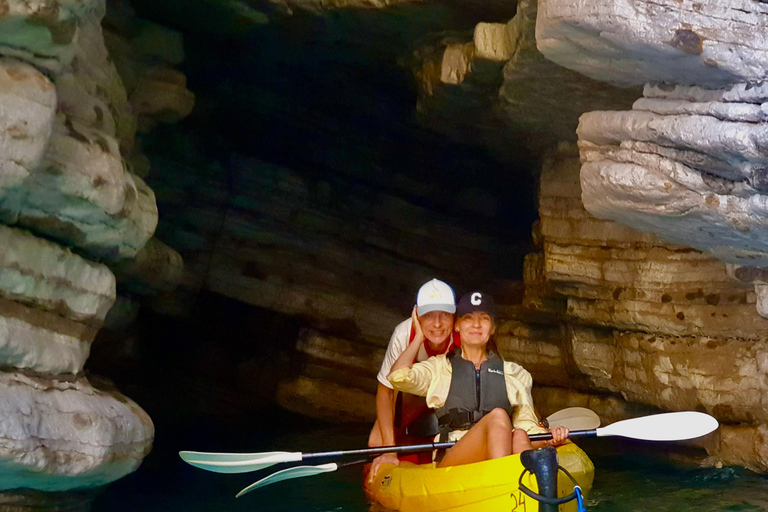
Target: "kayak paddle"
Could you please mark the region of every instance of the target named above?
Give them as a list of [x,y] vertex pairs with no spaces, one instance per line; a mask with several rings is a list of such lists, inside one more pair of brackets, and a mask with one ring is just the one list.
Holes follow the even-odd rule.
[[302,466],[289,468],[279,471],[257,481],[238,492],[236,497],[239,497],[258,488],[284,480],[303,477],[312,476],[323,473],[335,471],[339,466],[335,463],[329,463],[327,464],[312,466]]
[[[444,449],[453,446],[453,442],[416,445],[390,446],[353,450],[312,453],[290,452],[236,453],[222,453],[183,451],[179,452],[180,457],[189,464],[205,470],[222,473],[239,473],[255,471],[283,462],[295,462],[321,458],[335,458],[347,456],[368,456],[394,452],[401,453],[413,453],[437,449]],[[571,430],[595,428],[601,423],[596,413],[588,409],[580,407],[572,407],[557,412],[546,418],[550,425],[562,425]]]
[[[674,412],[658,414],[619,421],[606,427],[586,430],[579,430],[570,432],[569,437],[601,437],[618,436],[632,439],[652,441],[679,441],[691,439],[708,434],[715,430],[719,425],[716,419],[709,415],[697,412]],[[317,466],[304,466],[288,468],[261,479],[240,491],[235,497],[239,497],[258,488],[280,481],[334,471],[339,467],[334,463]],[[432,443],[424,446],[423,450],[442,448],[451,446],[455,443]],[[533,441],[551,439],[551,433],[529,435],[529,439]]]

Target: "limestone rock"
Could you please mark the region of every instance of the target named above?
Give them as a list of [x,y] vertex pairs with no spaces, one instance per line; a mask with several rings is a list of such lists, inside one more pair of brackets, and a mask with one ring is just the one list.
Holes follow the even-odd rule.
[[155,238],[151,238],[137,254],[133,259],[125,260],[111,265],[117,276],[118,282],[132,292],[141,295],[151,295],[161,292],[174,291],[182,281],[184,270],[184,266],[181,256],[172,248]]
[[48,379],[24,375],[18,372],[1,372],[0,377],[0,415],[4,418],[0,428],[0,491],[22,487],[48,491],[56,491],[104,485],[134,471],[151,447],[154,431],[151,420],[137,405],[117,392],[97,390],[82,378],[70,381]]
[[575,363],[598,387],[622,394],[628,400],[653,405],[666,410],[696,410],[702,408],[721,420],[729,422],[764,422],[768,415],[764,406],[768,389],[764,376],[767,359],[765,339],[755,341],[732,338],[659,336],[640,332],[628,332],[581,327],[573,329],[572,350]]
[[103,265],[88,261],[56,244],[36,237],[27,232],[0,225],[0,293],[3,297],[27,304],[39,309],[51,311],[69,318],[98,326],[104,319],[115,299],[115,278],[111,271]]
[[507,25],[499,23],[479,23],[475,28],[473,43],[475,54],[478,58],[502,62],[508,61],[512,54],[513,48],[513,43],[508,34]]
[[402,314],[375,303],[371,303],[356,296],[348,293],[325,291],[311,287],[284,282],[280,279],[243,275],[236,260],[227,259],[217,254],[213,260],[208,287],[211,291],[240,300],[253,305],[270,309],[287,314],[313,318],[317,327],[339,329],[339,323],[353,337],[361,337],[370,342],[385,346],[391,335],[392,327],[404,319]]
[[751,283],[739,283],[730,276],[726,264],[717,259],[689,248],[665,243],[652,235],[642,233],[611,221],[595,220],[580,202],[579,162],[569,147],[563,146],[547,160],[542,171],[540,198],[541,231],[545,241],[541,271],[551,292],[568,297],[567,314],[583,323],[673,335],[702,335],[752,338],[762,336],[766,331],[766,323],[753,310],[756,299]]
[[[160,171],[154,185],[167,218],[158,237],[178,250],[184,260],[186,272],[185,287],[201,287],[257,306],[309,319],[313,326],[349,340],[359,339],[381,346],[387,344],[393,328],[408,315],[418,286],[435,276],[453,284],[489,282],[489,268],[502,248],[491,243],[491,237],[457,226],[450,218],[389,194],[339,178],[308,176],[259,161],[237,158],[227,170],[152,162]],[[205,180],[203,187],[191,177]]]
[[3,58],[0,62],[0,108],[4,114],[0,118],[0,188],[15,185],[23,181],[32,169],[40,164],[52,129],[57,101],[55,88],[48,78],[31,66],[11,59]]
[[28,307],[16,302],[0,298],[0,366],[27,369],[48,374],[80,373],[89,354],[91,345],[97,333],[97,329],[51,313]]
[[524,296],[522,303],[523,308],[528,312],[534,311],[539,312],[550,312],[554,315],[562,317],[565,313],[567,308],[567,299],[557,292],[553,283],[548,280],[546,276],[545,257],[544,253],[529,253],[524,260],[524,281],[525,285]]
[[374,395],[357,389],[353,389],[323,380],[306,378],[302,377],[292,381],[281,383],[278,388],[277,401],[283,408],[305,415],[330,421],[362,422],[371,423],[375,420],[376,416]]
[[194,106],[195,95],[186,88],[186,77],[181,73],[173,70],[157,67],[148,70],[138,78],[135,88],[131,92],[130,101],[134,111],[140,118],[142,131],[149,131],[157,121],[169,123],[176,122],[190,114]]
[[764,424],[757,425],[721,425],[719,429],[717,439],[708,450],[717,460],[721,465],[739,465],[761,473],[768,471],[768,445],[766,441],[768,434],[768,427]]
[[[60,107],[68,116],[117,139],[123,156],[131,155],[134,148],[137,120],[129,104],[126,89],[106,47],[101,24],[101,17],[90,16],[80,23],[75,56],[71,65],[62,73],[63,77],[71,73],[77,83],[78,96]],[[68,113],[64,107],[68,105],[74,110],[79,103],[78,110],[84,114],[79,116]],[[94,114],[92,118],[87,110],[93,106]],[[102,108],[105,103],[108,111],[100,111],[95,107]],[[90,96],[90,100],[84,97],[84,93]],[[59,87],[59,78],[55,80]]]
[[[589,79],[568,69],[555,65],[537,50],[535,38],[537,0],[522,0],[517,3],[517,13],[507,24],[481,23],[476,26],[472,41],[445,40],[435,47],[421,48],[417,54],[421,63],[415,74],[420,86],[418,109],[424,124],[457,140],[482,144],[501,158],[516,162],[520,157],[520,146],[537,153],[542,152],[561,141],[574,141],[578,117],[585,111],[597,109],[627,108],[640,94],[640,88],[622,89]],[[519,143],[513,145],[509,143],[512,138]]]
[[545,3],[540,0],[520,0],[517,15],[508,24],[509,39],[515,42],[511,58],[505,65],[503,73],[503,83],[499,93],[502,106],[514,120],[517,129],[522,129],[538,142],[538,147],[541,151],[561,141],[575,141],[574,132],[580,115],[588,110],[622,108],[622,105],[629,105],[638,95],[638,89],[622,89],[594,80],[552,63],[548,56],[537,48],[539,11]]
[[443,55],[443,60],[441,68],[441,82],[448,84],[457,84],[461,83],[469,72],[471,72],[472,66],[471,62],[474,56],[474,45],[471,43],[448,45]]
[[[690,87],[683,90],[673,89],[666,101],[658,97],[661,90],[649,88],[645,92],[654,98],[651,102],[637,102],[633,110],[625,112],[594,112],[583,115],[578,130],[583,164],[581,175],[584,206],[596,217],[613,220],[656,234],[665,240],[706,251],[727,262],[761,267],[768,265],[767,246],[763,241],[768,224],[767,202],[763,194],[763,174],[768,162],[765,149],[768,145],[768,123],[742,120],[747,116],[729,110],[735,104],[685,101],[674,98],[687,93],[695,96],[698,90]],[[737,87],[719,91],[721,96],[739,96]],[[701,95],[706,97],[706,91],[699,89]]]
[[157,224],[157,209],[153,193],[138,177],[132,176],[124,170],[116,140],[100,132],[90,129],[60,115],[57,120],[42,164],[19,185],[0,189],[0,212],[5,223],[19,225],[61,240],[64,244],[76,246],[98,257],[116,259],[134,256],[152,235]]
[[104,12],[104,0],[85,0],[81,1],[63,0],[5,0],[0,15],[0,54],[20,58],[41,68],[56,72],[69,65],[75,53],[74,46],[78,37],[80,24],[89,18],[101,19]]
[[582,392],[567,388],[544,386],[534,383],[532,394],[536,408],[543,418],[555,412],[570,407],[585,407],[595,412],[600,418],[602,427],[617,421],[660,412],[659,409],[645,405],[626,401],[618,395],[613,394]]
[[136,53],[152,57],[156,60],[175,65],[181,64],[184,60],[183,36],[180,32],[158,24],[142,20],[141,22],[134,23],[135,31],[135,35],[131,40],[132,47]]
[[309,377],[323,379],[341,386],[352,388],[356,388],[368,393],[374,392],[378,384],[376,378],[385,352],[384,348],[346,340],[331,336],[324,335],[312,329],[304,329],[300,334],[296,346],[297,351],[302,355],[302,375]]
[[765,64],[768,60],[768,5],[750,0],[731,0],[727,2],[699,2],[692,0],[540,0],[536,34],[538,48],[547,58],[558,64],[600,81],[621,84],[644,84],[650,82],[667,82],[681,84],[692,84],[716,88],[733,83],[765,80],[768,76]]
[[104,322],[104,328],[107,330],[127,332],[135,323],[141,307],[141,303],[126,296],[118,295],[113,305],[110,309]]
[[563,350],[565,346],[563,329],[559,326],[539,325],[513,321],[505,321],[500,323],[494,338],[501,356],[506,360],[513,361],[521,365],[530,372],[535,382],[542,385],[568,387],[573,385],[572,377],[569,373],[567,363],[568,357]]
[[616,222],[597,219],[586,210],[582,202],[582,187],[579,180],[581,165],[576,147],[571,144],[560,144],[555,150],[548,153],[543,163],[540,180],[539,209],[541,235],[546,242],[562,245],[572,245],[623,247],[631,248],[658,245],[662,244],[656,236],[640,232]]

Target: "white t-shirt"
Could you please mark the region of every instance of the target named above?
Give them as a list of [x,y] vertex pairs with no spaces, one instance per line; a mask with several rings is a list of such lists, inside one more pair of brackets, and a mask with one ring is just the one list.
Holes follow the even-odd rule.
[[[391,389],[393,388],[392,384],[387,379],[392,367],[401,354],[405,351],[408,346],[412,324],[412,319],[408,318],[402,322],[395,328],[386,351],[380,370],[377,376],[378,381],[382,384]],[[418,351],[417,361],[424,361],[429,358],[423,344]]]

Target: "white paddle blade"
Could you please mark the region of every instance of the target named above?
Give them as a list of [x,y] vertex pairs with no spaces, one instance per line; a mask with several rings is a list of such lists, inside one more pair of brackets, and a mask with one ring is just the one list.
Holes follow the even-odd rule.
[[335,471],[338,467],[335,462],[316,466],[303,466],[288,468],[270,475],[250,485],[239,492],[235,497],[239,497],[258,488],[285,480],[304,477],[313,476],[317,474]]
[[678,441],[692,439],[706,435],[718,428],[719,424],[715,418],[705,413],[687,411],[658,414],[620,421],[605,427],[596,429],[597,437],[612,436],[618,436],[640,440],[657,441]]
[[593,430],[600,426],[600,419],[596,413],[589,409],[581,407],[572,407],[558,411],[547,417],[547,421],[550,426],[560,425],[565,427],[572,431],[577,430]]
[[193,466],[209,471],[220,473],[241,473],[254,471],[266,468],[279,463],[300,461],[302,457],[301,452],[274,452],[252,453],[223,453],[201,452],[183,451],[178,453],[184,461]]

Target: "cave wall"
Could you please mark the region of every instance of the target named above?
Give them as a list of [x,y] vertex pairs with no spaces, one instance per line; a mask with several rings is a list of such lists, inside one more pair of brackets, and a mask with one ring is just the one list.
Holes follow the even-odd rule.
[[[185,59],[181,33],[138,19],[127,2],[36,2],[9,1],[0,15],[0,173],[0,321],[8,334],[0,340],[0,388],[8,431],[0,444],[4,488],[30,487],[46,491],[104,484],[135,469],[150,448],[153,428],[149,417],[133,402],[82,372],[92,341],[105,322],[118,332],[131,322],[141,302],[182,318],[203,290],[302,322],[292,348],[291,373],[274,385],[275,400],[288,409],[325,419],[372,420],[376,370],[393,327],[408,314],[417,286],[435,276],[462,290],[480,284],[496,296],[501,310],[497,340],[504,355],[521,363],[534,374],[536,403],[543,414],[570,405],[590,406],[608,422],[653,410],[706,410],[724,423],[718,434],[702,441],[715,463],[737,464],[768,471],[764,395],[766,390],[764,248],[766,3],[734,0],[726,6],[688,2],[522,0],[509,23],[479,23],[472,36],[452,35],[416,48],[408,61],[418,85],[417,116],[423,125],[458,143],[479,146],[492,153],[496,176],[520,170],[508,165],[524,154],[542,162],[534,249],[519,270],[522,245],[515,229],[482,229],[459,220],[462,216],[504,224],[497,205],[514,200],[507,191],[445,186],[401,172],[376,175],[363,165],[339,171],[328,151],[316,168],[305,158],[300,169],[230,150],[211,158],[198,152],[195,138],[168,138],[136,137],[188,116],[196,100],[177,68]],[[267,372],[259,361],[251,359],[238,368],[240,383]],[[295,153],[319,152],[328,138],[295,148]],[[265,15],[252,11],[248,25],[266,23]],[[524,286],[505,278],[524,271]]]
[[[123,281],[142,282],[158,259],[172,264],[155,264],[155,276],[174,274],[170,267],[181,265],[173,250],[151,239],[159,220],[154,194],[138,174],[146,174],[146,159],[136,144],[136,128],[148,129],[159,110],[188,115],[190,93],[186,90],[187,109],[167,108],[158,97],[164,87],[156,87],[149,100],[143,91],[173,74],[170,67],[162,79],[139,50],[122,64],[134,72],[135,81],[127,88],[107,48],[101,24],[106,12],[105,1],[63,2],[30,2],[10,0],[0,4],[0,266],[0,407],[3,419],[0,429],[0,491],[4,491],[2,503],[17,510],[68,502],[65,496],[53,492],[102,486],[135,470],[152,447],[154,428],[150,417],[134,402],[119,392],[109,381],[83,372],[92,344],[117,298],[117,271]],[[133,53],[130,38],[142,32],[128,21],[125,33],[113,32],[106,36],[115,45]],[[69,504],[77,510],[89,506],[85,495]]]
[[[600,410],[605,406],[609,417],[634,412],[638,405],[664,410],[701,410],[713,415],[722,423],[717,435],[700,440],[712,457],[711,463],[739,464],[765,472],[765,448],[758,440],[765,421],[766,371],[765,364],[766,324],[755,308],[757,297],[750,285],[730,278],[726,263],[704,252],[666,242],[661,239],[614,222],[593,217],[581,204],[580,161],[576,145],[563,145],[547,159],[543,169],[540,196],[539,250],[526,258],[526,289],[523,303],[500,328],[496,339],[503,353],[532,371],[535,382],[564,390],[551,389],[540,400],[563,403],[560,393]],[[627,401],[619,408],[614,403],[590,405],[590,395],[607,394]]]

